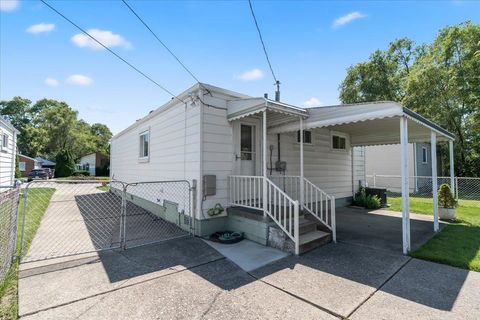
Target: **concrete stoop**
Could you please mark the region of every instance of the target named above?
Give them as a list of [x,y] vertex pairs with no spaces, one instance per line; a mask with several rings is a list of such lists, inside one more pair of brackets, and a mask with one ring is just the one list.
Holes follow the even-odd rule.
[[[300,240],[299,253],[301,254],[309,251],[331,242],[332,238],[330,232],[322,231],[324,228],[321,224],[303,215],[299,218]],[[277,225],[271,225],[269,228],[268,240],[267,245],[293,254],[295,253],[295,248],[293,240],[288,237]]]

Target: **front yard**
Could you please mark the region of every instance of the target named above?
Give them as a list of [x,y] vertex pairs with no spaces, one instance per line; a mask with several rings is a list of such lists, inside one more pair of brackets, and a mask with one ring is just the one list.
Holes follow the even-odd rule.
[[[457,220],[451,223],[419,249],[411,253],[411,256],[418,258],[450,265],[476,271],[480,271],[480,201],[472,200],[460,200],[456,211],[457,215]],[[432,215],[432,198],[426,198],[410,197],[410,212],[429,215]],[[391,205],[389,210],[396,211],[401,211],[401,197],[389,197],[387,202]]]

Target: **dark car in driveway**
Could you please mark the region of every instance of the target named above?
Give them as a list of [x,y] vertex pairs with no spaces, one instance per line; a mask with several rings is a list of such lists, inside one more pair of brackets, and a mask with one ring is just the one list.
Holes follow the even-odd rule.
[[53,179],[54,177],[54,169],[47,168],[43,168],[43,170],[45,170],[47,172],[48,176],[49,179]]
[[33,169],[28,175],[28,181],[31,181],[37,179],[48,180],[49,178],[49,174],[46,170],[42,169]]

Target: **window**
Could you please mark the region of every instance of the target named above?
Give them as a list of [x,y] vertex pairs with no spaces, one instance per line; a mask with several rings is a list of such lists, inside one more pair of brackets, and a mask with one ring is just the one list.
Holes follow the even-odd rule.
[[250,125],[246,125],[242,124],[241,127],[241,137],[240,141],[241,145],[240,144],[241,150],[241,160],[254,160],[255,148],[255,142],[254,144],[255,138],[255,127]]
[[1,142],[1,150],[7,150],[8,146],[8,138],[9,138],[7,134],[3,133],[5,134],[1,134],[2,141]]
[[[309,130],[303,130],[303,143],[306,144],[312,144],[312,132]],[[300,130],[298,130],[297,133],[297,142],[300,143]]]
[[345,137],[333,134],[332,137],[332,149],[337,150],[346,150],[346,139]]
[[144,159],[148,158],[149,156],[149,149],[150,135],[149,131],[144,131],[146,132],[142,132],[139,137],[139,158]]
[[428,151],[426,147],[422,147],[422,162],[423,164],[427,164],[428,162]]
[[24,162],[19,162],[19,170],[22,172],[26,171],[26,163]]

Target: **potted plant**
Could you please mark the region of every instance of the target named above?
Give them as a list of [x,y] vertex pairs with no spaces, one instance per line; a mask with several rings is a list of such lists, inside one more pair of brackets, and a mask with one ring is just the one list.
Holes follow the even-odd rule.
[[443,220],[451,220],[455,218],[455,208],[457,204],[449,185],[447,184],[442,184],[439,189],[438,199],[439,211],[439,218]]

